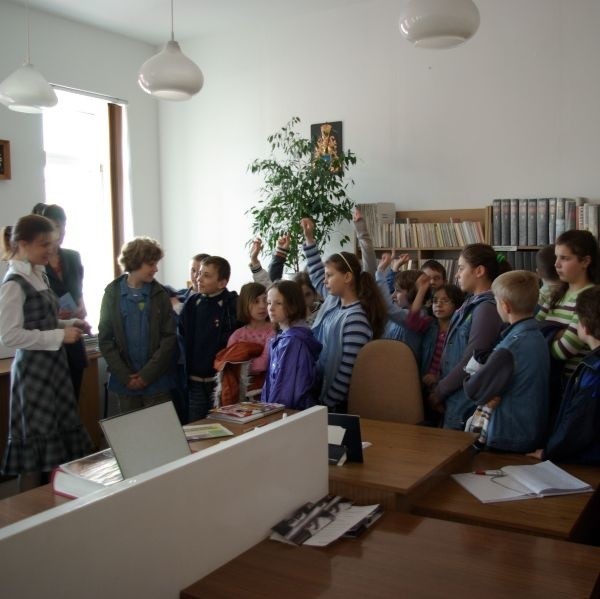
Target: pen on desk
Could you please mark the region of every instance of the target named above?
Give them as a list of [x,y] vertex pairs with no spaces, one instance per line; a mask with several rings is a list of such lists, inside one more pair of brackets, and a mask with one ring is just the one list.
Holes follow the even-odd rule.
[[487,476],[503,476],[506,474],[501,470],[475,470],[472,474]]

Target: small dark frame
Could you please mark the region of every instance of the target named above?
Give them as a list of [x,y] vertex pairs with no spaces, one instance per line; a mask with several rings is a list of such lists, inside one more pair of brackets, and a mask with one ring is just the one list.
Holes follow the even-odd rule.
[[0,140],[0,180],[7,180],[11,179],[11,173],[10,150],[10,142],[7,140]]
[[323,123],[313,124],[312,123],[310,128],[311,134],[311,139],[315,145],[321,134],[321,126],[327,123],[331,125],[332,129],[331,135],[336,138],[335,139],[337,143],[337,149],[338,153],[343,151],[342,121],[327,121]]

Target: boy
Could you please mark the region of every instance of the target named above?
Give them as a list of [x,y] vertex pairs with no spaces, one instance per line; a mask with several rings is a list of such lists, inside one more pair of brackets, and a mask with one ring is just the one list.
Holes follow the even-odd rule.
[[576,299],[575,311],[579,319],[577,330],[578,337],[592,349],[578,365],[566,387],[555,424],[545,449],[536,451],[534,455],[540,459],[565,460],[600,465],[600,285],[596,285],[581,292]]
[[497,310],[503,322],[510,324],[485,363],[481,366],[473,358],[465,368],[469,374],[463,385],[466,395],[479,406],[466,429],[481,435],[474,445],[480,449],[486,445],[496,450],[518,452],[526,452],[538,447],[546,429],[548,406],[549,355],[546,342],[534,318],[538,297],[538,279],[533,273],[526,271],[511,271],[501,275],[494,280],[491,288],[496,300]]
[[188,422],[205,418],[213,403],[213,394],[215,386],[215,370],[213,366],[216,354],[227,345],[230,334],[241,325],[237,322],[237,293],[228,291],[226,287],[230,277],[230,265],[223,257],[210,256],[202,261],[197,279],[198,293],[189,297],[184,306],[180,316],[178,328],[185,354],[185,360],[188,382]]
[[119,413],[125,412],[171,400],[172,377],[170,370],[176,345],[175,323],[168,292],[154,279],[158,270],[156,265],[163,256],[163,251],[155,240],[145,237],[138,237],[123,246],[119,261],[126,273],[106,286],[102,301],[99,328],[99,348],[107,363],[110,373],[108,389],[116,395]]

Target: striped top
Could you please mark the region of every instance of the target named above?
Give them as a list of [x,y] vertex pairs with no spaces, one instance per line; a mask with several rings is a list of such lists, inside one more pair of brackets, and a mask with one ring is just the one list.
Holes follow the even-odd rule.
[[439,378],[441,367],[441,357],[448,331],[443,331],[440,329],[437,336],[434,350],[432,356],[430,365],[427,374],[432,374]]
[[[359,301],[343,306],[340,299],[328,297],[321,309],[322,314],[313,329],[316,337],[324,345],[319,361],[319,367],[323,371],[326,389],[323,399],[327,405],[334,406],[347,400],[353,367],[360,349],[372,339],[373,333],[365,312]],[[326,298],[328,294],[324,284],[324,266],[320,258],[317,247],[313,245],[304,247],[310,279],[317,292]],[[343,324],[339,333],[337,330],[341,320]]]
[[550,349],[552,357],[565,362],[564,376],[568,378],[572,375],[581,359],[589,352],[589,347],[577,336],[577,327],[579,320],[575,310],[576,299],[580,292],[593,286],[589,285],[581,289],[573,292],[568,291],[554,308],[550,310],[548,302],[544,304],[536,315],[536,319],[540,321],[546,320],[559,323],[567,326],[562,336],[551,342]]

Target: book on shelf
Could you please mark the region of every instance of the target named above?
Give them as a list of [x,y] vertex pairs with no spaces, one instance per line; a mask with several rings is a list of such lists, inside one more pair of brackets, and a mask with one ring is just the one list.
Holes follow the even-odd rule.
[[375,522],[383,514],[380,505],[360,506],[353,506],[352,502],[340,496],[326,496],[315,502],[308,502],[299,508],[287,518],[281,521],[272,528],[270,539],[297,545],[325,546],[343,536],[355,537]]
[[549,244],[549,202],[547,198],[537,198],[537,245],[543,246]]
[[82,497],[88,494],[105,488],[124,479],[112,450],[108,449],[62,464],[52,472],[52,485],[54,493],[72,498]]
[[581,493],[592,492],[593,488],[587,483],[573,476],[549,461],[545,461],[534,465],[506,466],[498,470],[488,471],[478,471],[474,473],[453,474],[452,478],[483,503],[489,503]]
[[527,205],[528,209],[527,218],[527,244],[525,245],[533,246],[537,245],[537,199],[527,199]]
[[526,246],[528,242],[528,199],[518,199],[518,218],[519,222],[518,229],[518,246]]
[[492,245],[500,245],[502,238],[502,199],[494,199],[492,203]]
[[556,213],[557,205],[556,198],[548,198],[548,244],[555,244],[556,234]]
[[285,405],[277,403],[255,402],[238,402],[240,403],[218,407],[209,411],[208,418],[216,419],[240,423],[244,423],[259,419],[274,413],[284,410]]
[[183,426],[183,430],[188,441],[192,441],[216,438],[229,436],[233,436],[234,433],[219,423],[211,423],[209,424],[192,424]]

